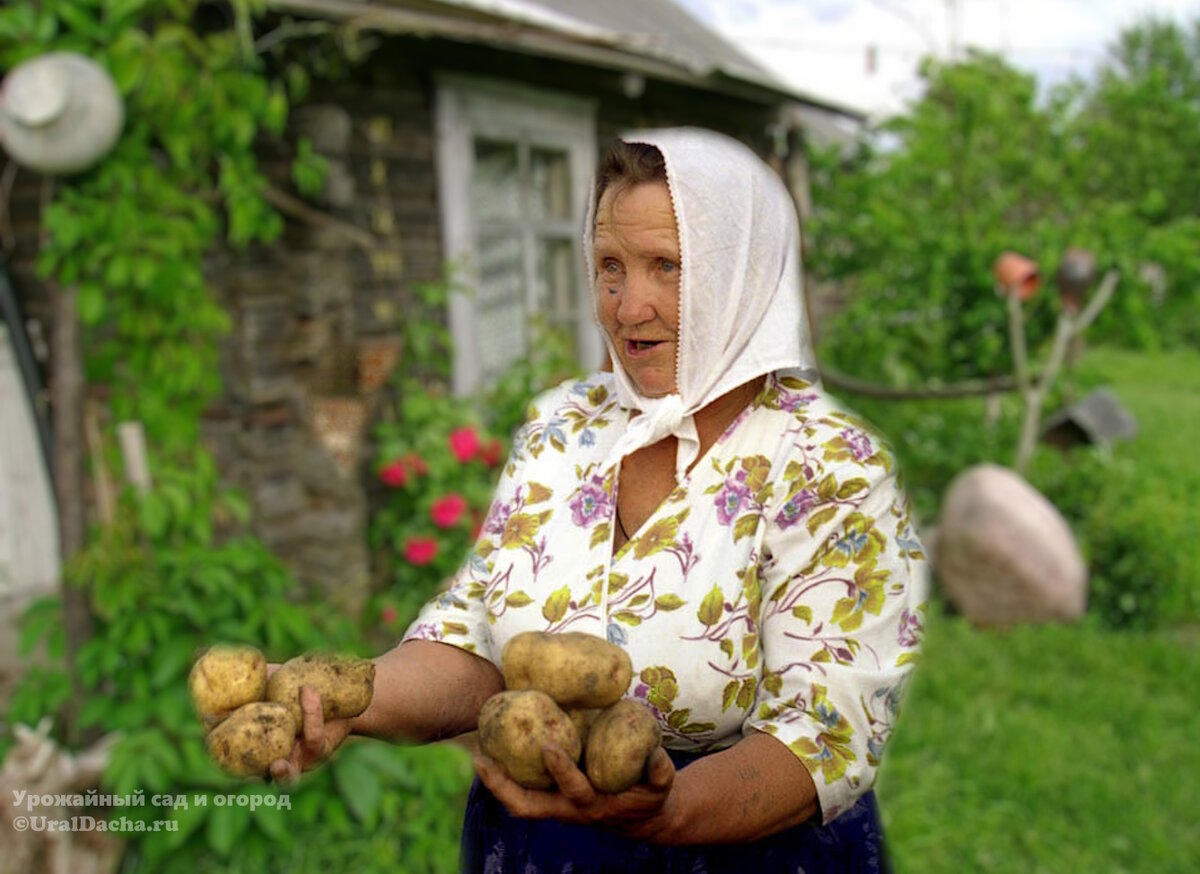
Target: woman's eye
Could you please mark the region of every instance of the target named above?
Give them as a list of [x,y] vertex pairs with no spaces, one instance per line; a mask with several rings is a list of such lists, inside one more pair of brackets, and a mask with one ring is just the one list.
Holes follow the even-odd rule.
[[665,272],[671,273],[678,270],[678,266],[676,262],[666,259],[662,259],[660,263],[661,269]]
[[602,270],[607,274],[614,275],[619,272],[618,265],[614,262],[609,261],[604,263],[602,266]]

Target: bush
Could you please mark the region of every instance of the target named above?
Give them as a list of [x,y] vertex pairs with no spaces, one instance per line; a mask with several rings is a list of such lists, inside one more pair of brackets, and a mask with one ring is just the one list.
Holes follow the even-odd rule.
[[[1186,543],[1172,544],[1169,532],[1176,527],[1170,518],[1175,510],[1170,501],[1157,501],[1151,483],[1145,483],[1132,459],[1117,458],[1096,449],[1079,449],[1066,456],[1044,455],[1031,474],[1031,480],[1061,511],[1075,533],[1089,570],[1088,610],[1107,627],[1146,629],[1160,626],[1174,611],[1168,603],[1184,573],[1180,558],[1187,553]],[[1150,494],[1144,491],[1146,484],[1152,487]]]
[[450,281],[421,285],[417,290],[418,301],[407,307],[402,341],[405,354],[398,363],[390,387],[395,401],[375,431],[378,452],[375,467],[383,491],[371,521],[370,540],[384,582],[371,611],[391,637],[403,632],[419,610],[459,568],[474,541],[488,509],[501,466],[506,462],[515,429],[524,422],[527,407],[534,396],[575,371],[564,336],[534,323],[530,354],[515,363],[488,392],[476,397],[455,397],[447,390],[453,353],[449,336],[436,322],[452,286]]

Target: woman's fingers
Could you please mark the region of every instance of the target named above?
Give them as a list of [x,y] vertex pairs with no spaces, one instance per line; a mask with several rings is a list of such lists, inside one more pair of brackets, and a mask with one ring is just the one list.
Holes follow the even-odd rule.
[[316,688],[306,685],[300,689],[300,703],[302,715],[302,728],[301,732],[303,751],[307,762],[311,763],[324,758],[326,748],[325,727],[320,695]]
[[292,750],[292,759],[277,759],[271,762],[271,779],[278,783],[293,783],[300,775],[294,763],[300,751],[300,745],[298,742]]
[[304,771],[325,758],[327,745],[325,726],[320,695],[313,686],[303,686],[300,691],[300,701],[302,717],[302,724],[299,740],[294,745],[289,759],[279,759],[270,764],[270,773],[273,779],[282,783],[296,782]]
[[652,755],[647,772],[647,783],[653,789],[660,792],[668,791],[674,782],[675,768],[669,755],[663,747],[659,746]]
[[548,744],[543,749],[543,758],[547,768],[564,796],[577,806],[584,807],[595,802],[597,794],[586,776],[560,747]]

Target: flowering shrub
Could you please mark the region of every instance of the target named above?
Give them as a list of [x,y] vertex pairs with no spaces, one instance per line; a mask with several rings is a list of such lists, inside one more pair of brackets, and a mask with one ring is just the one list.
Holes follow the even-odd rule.
[[[389,618],[389,631],[397,632],[442,580],[452,575],[467,552],[489,506],[492,491],[504,453],[502,440],[487,433],[474,419],[468,403],[450,397],[423,394],[402,404],[403,421],[381,425],[378,476],[384,491],[383,505],[372,521],[373,544],[390,567],[387,589],[381,596],[379,619]],[[501,447],[485,455],[481,450],[484,445]]]
[[374,617],[386,636],[394,640],[402,633],[425,601],[457,571],[473,543],[485,518],[499,473],[509,454],[511,436],[533,396],[573,373],[568,346],[562,338],[534,328],[534,352],[513,366],[483,398],[454,397],[445,389],[453,356],[448,334],[438,326],[448,285],[440,283],[418,287],[417,300],[405,308],[406,322],[402,328],[403,354],[390,385],[397,402],[375,431],[378,452],[375,467],[381,495],[370,524],[371,542],[384,579],[374,601]]

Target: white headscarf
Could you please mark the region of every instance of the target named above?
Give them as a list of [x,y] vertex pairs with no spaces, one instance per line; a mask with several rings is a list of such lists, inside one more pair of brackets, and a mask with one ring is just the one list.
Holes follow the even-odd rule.
[[[681,266],[676,373],[678,393],[659,398],[644,398],[624,371],[615,348],[605,333],[620,406],[641,411],[615,445],[607,462],[612,465],[630,453],[672,435],[677,438],[676,480],[681,482],[700,451],[694,413],[737,386],[779,369],[816,370],[802,294],[799,227],[793,200],[779,177],[746,146],[724,135],[702,129],[682,128],[622,134],[624,142],[650,144],[662,152],[679,235]],[[585,225],[584,251],[596,301],[596,272],[593,260],[594,227],[597,204],[593,188]]]

